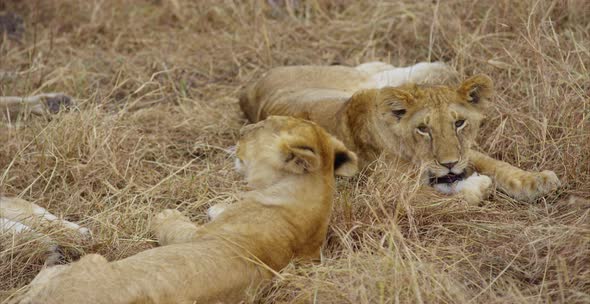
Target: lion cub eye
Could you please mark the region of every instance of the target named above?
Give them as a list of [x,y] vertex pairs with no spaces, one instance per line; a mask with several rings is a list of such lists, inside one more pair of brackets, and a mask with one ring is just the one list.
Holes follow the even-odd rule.
[[428,126],[424,125],[419,125],[417,128],[417,130],[420,134],[427,135],[429,134],[429,130]]
[[400,119],[401,119],[402,116],[406,114],[406,110],[405,109],[402,109],[398,110],[394,110],[392,111],[393,115]]
[[465,120],[458,120],[455,122],[455,126],[457,129],[463,127],[465,124]]

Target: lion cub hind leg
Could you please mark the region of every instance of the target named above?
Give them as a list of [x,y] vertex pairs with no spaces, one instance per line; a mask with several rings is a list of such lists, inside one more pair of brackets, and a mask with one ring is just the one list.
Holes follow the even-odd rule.
[[34,226],[35,224],[54,223],[77,232],[82,236],[86,238],[90,236],[90,231],[88,228],[82,227],[75,223],[60,219],[56,216],[44,208],[20,198],[10,197],[0,197],[0,217],[26,224],[24,226]]
[[32,231],[32,229],[28,226],[19,222],[13,221],[9,219],[5,218],[0,218],[0,232],[5,232],[10,231],[12,232],[19,233],[27,231]]
[[173,209],[166,209],[157,214],[153,222],[152,230],[156,236],[158,243],[162,246],[173,244],[185,243],[190,242],[195,239],[200,228],[190,221],[190,219],[177,210]]
[[4,233],[9,232],[17,234],[24,232],[31,232],[43,243],[47,246],[47,250],[48,254],[45,263],[46,266],[51,266],[57,264],[62,259],[62,254],[58,245],[52,238],[46,235],[37,232],[30,226],[34,226],[45,223],[55,223],[78,233],[85,239],[91,236],[90,230],[68,221],[59,219],[44,208],[35,204],[19,198],[0,197],[0,233]]
[[59,246],[57,244],[51,237],[35,232],[32,228],[20,222],[15,221],[5,218],[0,218],[0,234],[10,233],[17,234],[28,232],[32,233],[34,237],[38,239],[46,248],[47,255],[45,261],[44,266],[51,266],[56,264],[60,262],[62,258],[62,253]]
[[35,204],[31,203],[32,207],[32,215],[37,217],[48,222],[54,222],[64,227],[77,232],[82,236],[86,238],[90,237],[91,233],[89,229],[81,226],[75,223],[65,220],[60,219],[45,209]]

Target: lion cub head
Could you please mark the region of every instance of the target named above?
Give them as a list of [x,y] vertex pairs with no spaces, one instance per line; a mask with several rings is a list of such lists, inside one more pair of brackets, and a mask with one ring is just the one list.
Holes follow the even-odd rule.
[[266,120],[243,127],[240,131],[240,137],[237,147],[236,169],[245,175],[247,181],[250,186],[256,188],[266,187],[289,175],[319,174],[333,176],[333,175],[350,176],[357,172],[357,156],[346,148],[343,143],[326,132],[323,128],[312,122],[297,118],[278,116],[270,116]]
[[398,87],[386,87],[377,91],[375,98],[378,113],[376,122],[378,131],[389,149],[414,162],[426,167],[427,178],[431,184],[447,184],[463,179],[468,163],[468,152],[478,133],[481,123],[485,116],[486,105],[492,94],[493,86],[491,79],[483,75],[479,75],[467,79],[457,87],[409,84]]

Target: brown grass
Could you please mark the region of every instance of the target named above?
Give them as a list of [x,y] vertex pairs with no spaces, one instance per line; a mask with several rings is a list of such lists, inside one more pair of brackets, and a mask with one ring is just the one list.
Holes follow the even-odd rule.
[[[0,129],[0,193],[20,196],[90,228],[95,236],[91,242],[76,241],[59,231],[50,232],[63,246],[68,261],[84,253],[98,252],[110,259],[120,259],[156,245],[147,228],[154,213],[164,208],[178,208],[197,221],[205,221],[203,210],[214,203],[233,201],[242,184],[225,149],[234,144],[239,127],[245,123],[235,99],[241,86],[273,66],[300,64],[356,64],[372,60],[384,60],[399,66],[427,60],[447,60],[464,76],[482,72],[496,81],[497,97],[479,142],[483,151],[528,170],[554,169],[565,185],[559,192],[528,205],[497,192],[481,206],[468,206],[459,200],[416,189],[416,182],[400,173],[393,164],[377,164],[375,172],[339,181],[335,211],[321,265],[288,267],[269,289],[259,292],[253,302],[382,303],[590,303],[590,76],[590,2],[581,0],[469,1],[390,1],[302,0],[274,9],[264,1],[112,0],[87,1],[67,0],[11,0],[0,3],[0,9],[18,12],[26,19],[27,31],[21,43],[9,40],[0,45],[0,70],[18,72],[18,78],[0,80],[0,95],[19,95],[51,91],[67,92],[81,101],[80,112],[61,114],[49,121],[37,118],[24,124],[4,122]],[[34,277],[43,263],[43,248],[34,240],[4,240],[0,253],[0,302]]]

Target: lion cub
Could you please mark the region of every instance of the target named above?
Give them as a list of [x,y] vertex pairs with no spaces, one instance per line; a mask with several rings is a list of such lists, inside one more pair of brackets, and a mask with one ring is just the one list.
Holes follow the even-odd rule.
[[461,192],[469,202],[476,203],[483,199],[492,177],[501,190],[518,199],[533,200],[557,188],[561,183],[553,171],[531,172],[525,171],[471,149],[493,93],[492,80],[486,76],[480,75],[469,78],[457,86],[431,85],[451,77],[450,69],[442,63],[420,63],[410,67],[396,68],[383,62],[370,62],[355,67],[335,66],[296,66],[275,68],[269,71],[244,91],[240,99],[240,106],[250,121],[256,122],[270,115],[286,115],[308,119],[316,122],[342,141],[358,155],[362,166],[367,166],[383,153],[425,167],[424,182],[445,193]]
[[209,212],[213,220],[199,228],[176,210],[167,210],[157,215],[153,229],[162,247],[151,249],[119,261],[108,262],[101,255],[91,254],[70,265],[46,268],[30,283],[30,290],[19,303],[235,303],[245,298],[247,292],[273,277],[273,272],[281,270],[293,259],[318,259],[331,214],[334,185],[334,173],[347,176],[357,173],[356,155],[345,148],[343,144],[314,123],[299,119],[284,117],[270,117],[264,121],[243,128],[237,151],[239,167],[252,190],[243,194],[240,202],[224,207],[215,207]]

